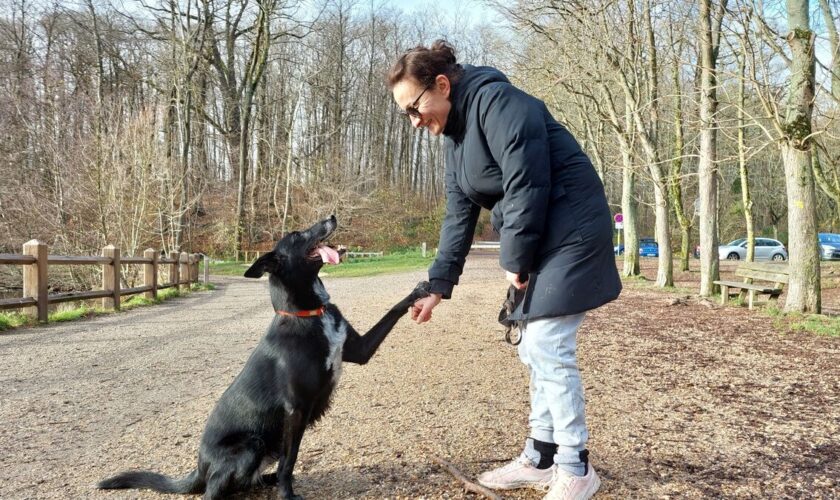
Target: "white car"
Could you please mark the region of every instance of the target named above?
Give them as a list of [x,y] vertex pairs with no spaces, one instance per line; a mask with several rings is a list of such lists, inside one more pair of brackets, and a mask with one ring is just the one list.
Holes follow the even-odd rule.
[[[761,260],[784,261],[788,260],[788,254],[783,244],[777,240],[766,238],[755,238],[755,250],[754,254],[755,260]],[[741,238],[724,245],[719,246],[719,258],[722,260],[741,260],[746,259],[747,248],[747,239]]]

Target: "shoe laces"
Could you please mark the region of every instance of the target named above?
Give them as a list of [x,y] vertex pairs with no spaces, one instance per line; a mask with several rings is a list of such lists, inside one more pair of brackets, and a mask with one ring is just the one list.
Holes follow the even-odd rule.
[[535,467],[535,465],[531,459],[529,458],[523,453],[512,462],[514,464],[519,464],[528,466]]
[[523,454],[513,460],[502,467],[503,470],[508,470],[515,469],[521,466],[530,467],[535,467],[534,463],[526,456]]
[[541,488],[546,493],[555,488],[560,488],[564,491],[568,488],[574,478],[555,465],[553,468],[552,477],[550,481]]

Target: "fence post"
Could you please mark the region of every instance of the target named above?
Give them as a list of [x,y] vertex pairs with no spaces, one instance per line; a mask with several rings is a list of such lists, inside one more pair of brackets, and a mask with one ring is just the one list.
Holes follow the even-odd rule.
[[180,277],[181,277],[179,290],[184,290],[189,289],[189,282],[190,276],[188,260],[189,262],[189,256],[186,252],[182,252],[179,257],[180,267]]
[[198,282],[198,270],[200,259],[199,254],[191,254],[190,260],[191,266],[190,265],[191,273],[191,282],[196,283]]
[[194,279],[194,255],[190,253],[190,254],[187,255],[187,266],[189,274],[189,278],[188,282],[189,284],[193,283]]
[[102,289],[112,291],[111,297],[103,297],[102,302],[103,308],[112,308],[115,310],[120,310],[120,249],[111,244],[102,249],[102,256],[111,258],[111,262],[103,265],[103,274]]
[[177,292],[180,280],[179,273],[179,263],[180,253],[176,251],[171,251],[169,255],[170,260],[174,260],[169,265],[169,276],[170,284],[174,286]]
[[205,285],[210,282],[209,281],[209,265],[210,261],[208,256],[206,254],[202,254],[204,266],[203,275],[203,281]]
[[153,288],[144,294],[145,298],[153,300],[157,297],[158,267],[158,256],[159,254],[155,249],[149,248],[144,251],[144,259],[151,259],[151,262],[144,264],[144,286],[150,286]]
[[23,245],[23,254],[34,257],[37,261],[33,264],[23,265],[23,297],[33,297],[37,302],[36,306],[24,308],[23,312],[37,317],[38,322],[48,322],[48,292],[47,288],[48,282],[48,246],[44,243],[37,240],[33,239]]

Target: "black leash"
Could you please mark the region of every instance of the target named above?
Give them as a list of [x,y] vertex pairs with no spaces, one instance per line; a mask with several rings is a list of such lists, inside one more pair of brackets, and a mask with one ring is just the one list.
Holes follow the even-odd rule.
[[507,296],[499,313],[498,321],[505,327],[505,340],[511,345],[516,346],[522,341],[521,321],[515,321],[508,319],[515,309],[521,303],[525,296],[525,289],[519,290],[511,284],[507,292]]

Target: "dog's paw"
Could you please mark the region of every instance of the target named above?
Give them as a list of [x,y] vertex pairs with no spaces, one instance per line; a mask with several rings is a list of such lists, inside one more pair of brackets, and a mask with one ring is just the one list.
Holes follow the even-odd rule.
[[431,287],[430,283],[426,281],[420,281],[417,285],[411,294],[412,298],[415,300],[429,296]]

